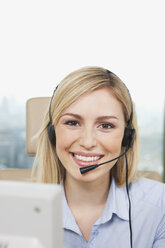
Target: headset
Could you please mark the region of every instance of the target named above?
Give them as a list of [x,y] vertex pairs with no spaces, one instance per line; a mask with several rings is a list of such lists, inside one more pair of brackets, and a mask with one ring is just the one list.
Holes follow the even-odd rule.
[[[132,124],[133,116],[133,105],[132,101],[131,96],[128,89],[124,83],[123,83],[127,90],[129,94],[131,105],[131,112],[130,117],[127,123],[127,126],[124,131],[124,134],[122,142],[122,146],[127,148],[128,149],[132,147],[134,141],[136,130],[131,128]],[[52,102],[56,91],[58,87],[57,85],[56,87],[51,98],[49,108],[49,122],[47,128],[48,136],[51,143],[54,147],[56,144],[56,138],[55,131],[52,118],[51,112]],[[106,71],[110,74],[115,74],[108,70]]]
[[[131,111],[129,119],[125,128],[123,137],[122,142],[122,147],[126,148],[125,149],[125,151],[117,157],[114,158],[108,161],[98,164],[80,168],[80,173],[83,174],[88,172],[104,164],[106,164],[116,160],[123,156],[125,156],[126,166],[126,189],[128,198],[129,206],[129,219],[130,239],[130,247],[133,248],[132,243],[132,233],[131,214],[131,202],[129,194],[128,177],[128,168],[127,155],[127,151],[132,147],[136,134],[136,130],[132,128],[133,114],[133,104],[131,96],[129,91],[125,84],[123,82],[123,84],[127,90],[129,95],[131,106]],[[56,136],[51,113],[52,102],[56,91],[58,87],[59,86],[57,86],[54,91],[50,101],[49,110],[49,122],[47,128],[48,137],[50,141],[52,146],[55,147],[56,145]],[[111,74],[116,75],[107,69],[107,73],[110,75]]]

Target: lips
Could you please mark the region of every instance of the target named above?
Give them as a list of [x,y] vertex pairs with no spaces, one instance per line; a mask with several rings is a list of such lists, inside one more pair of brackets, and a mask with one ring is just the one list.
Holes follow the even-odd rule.
[[103,156],[103,155],[98,154],[94,153],[79,153],[75,152],[77,153],[71,153],[74,161],[80,166],[82,167],[83,166],[88,166],[98,164]]

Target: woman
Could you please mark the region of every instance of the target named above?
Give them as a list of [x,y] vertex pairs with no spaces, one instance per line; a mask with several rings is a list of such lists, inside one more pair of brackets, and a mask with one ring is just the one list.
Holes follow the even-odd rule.
[[[163,184],[151,180],[143,179],[135,180],[138,158],[138,141],[136,117],[131,98],[128,90],[122,81],[113,73],[103,68],[97,67],[87,67],[76,71],[70,74],[63,80],[55,91],[50,104],[49,110],[46,115],[40,135],[37,154],[34,166],[34,171],[37,167],[37,179],[39,182],[54,183],[62,183],[64,189],[63,206],[64,248],[91,247],[98,248],[102,247],[125,248],[131,247],[138,248],[165,247],[165,188]],[[81,172],[82,168],[90,168],[95,165],[101,165],[83,174]],[[135,129],[137,134],[134,139]]]

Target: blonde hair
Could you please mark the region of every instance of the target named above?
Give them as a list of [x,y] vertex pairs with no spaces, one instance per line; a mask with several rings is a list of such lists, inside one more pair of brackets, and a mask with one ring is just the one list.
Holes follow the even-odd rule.
[[[86,67],[75,71],[71,73],[62,80],[57,89],[52,99],[51,108],[51,114],[53,122],[55,128],[63,112],[74,102],[81,96],[85,94],[101,88],[109,88],[113,93],[122,105],[126,124],[130,118],[131,110],[133,104],[128,90],[124,83],[114,74],[101,67]],[[33,176],[37,171],[37,181],[41,182],[50,183],[60,183],[65,176],[65,170],[63,166],[59,160],[57,155],[55,146],[52,146],[48,136],[47,127],[50,121],[49,116],[49,112],[47,112],[44,119],[42,127],[40,132],[37,151],[36,156],[33,167]],[[131,129],[133,127],[136,131],[136,136],[132,147],[128,150],[127,154],[128,166],[128,182],[132,181],[136,172],[138,159],[138,145],[137,124],[135,110],[133,107],[133,117]],[[126,167],[125,160],[124,156],[117,160],[117,161],[111,170],[111,172],[116,182],[120,186],[125,185],[126,179]],[[124,151],[122,146],[121,152]]]

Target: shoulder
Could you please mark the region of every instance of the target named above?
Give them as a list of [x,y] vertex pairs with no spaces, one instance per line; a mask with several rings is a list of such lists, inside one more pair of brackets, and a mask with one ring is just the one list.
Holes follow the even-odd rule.
[[145,178],[142,178],[137,181],[133,182],[132,181],[131,190],[130,188],[131,195],[134,200],[139,202],[139,201],[144,203],[149,204],[162,209],[165,213],[165,184],[157,181]]

